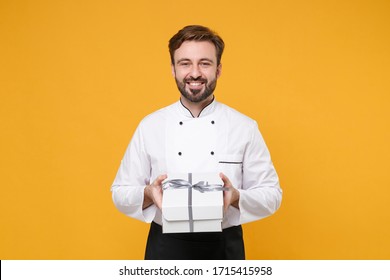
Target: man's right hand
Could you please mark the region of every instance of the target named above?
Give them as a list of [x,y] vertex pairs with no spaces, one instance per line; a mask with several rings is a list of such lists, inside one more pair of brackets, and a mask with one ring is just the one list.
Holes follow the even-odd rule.
[[144,190],[144,196],[143,209],[147,208],[148,207],[153,204],[154,204],[160,209],[162,209],[162,194],[163,196],[162,187],[162,183],[167,177],[167,175],[161,175],[156,178],[152,184],[146,186]]

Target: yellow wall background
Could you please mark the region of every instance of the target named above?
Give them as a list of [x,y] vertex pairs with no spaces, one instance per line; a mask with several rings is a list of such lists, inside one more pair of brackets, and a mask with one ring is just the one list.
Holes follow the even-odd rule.
[[248,259],[390,259],[390,180],[389,176],[390,144],[390,0],[345,1],[341,0],[241,1],[212,1],[200,0],[196,2],[170,1],[92,0],[86,1],[0,0],[0,259],[142,259],[149,225],[131,219],[118,212],[111,201],[110,187],[124,152],[139,121],[146,115],[177,100],[179,95],[171,75],[167,41],[180,28],[189,24],[201,24],[212,27],[220,33],[227,45],[223,60],[223,72],[216,91],[217,99],[256,119],[269,147],[284,190],[284,198],[281,209],[272,217],[244,226],[247,255]]

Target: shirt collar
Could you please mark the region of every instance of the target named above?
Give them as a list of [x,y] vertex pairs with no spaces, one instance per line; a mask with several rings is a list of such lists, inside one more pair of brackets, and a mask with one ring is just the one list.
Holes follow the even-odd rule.
[[[214,96],[211,102],[203,108],[198,117],[204,117],[213,113],[214,113],[216,106],[217,103]],[[181,101],[180,99],[177,103],[180,114],[182,114],[186,117],[190,118],[194,118],[197,116],[193,116],[190,110],[186,107],[184,105]]]

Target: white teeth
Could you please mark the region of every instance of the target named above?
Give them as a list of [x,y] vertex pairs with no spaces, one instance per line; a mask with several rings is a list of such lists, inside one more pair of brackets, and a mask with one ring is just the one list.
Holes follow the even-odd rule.
[[192,86],[198,86],[202,84],[198,82],[195,83],[193,82],[189,84]]

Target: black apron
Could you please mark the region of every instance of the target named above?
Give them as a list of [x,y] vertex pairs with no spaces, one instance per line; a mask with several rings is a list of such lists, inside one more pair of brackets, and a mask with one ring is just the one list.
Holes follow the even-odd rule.
[[152,222],[150,227],[145,254],[145,260],[244,260],[245,256],[242,227],[240,226],[236,226],[225,229],[221,232],[191,233],[169,233],[163,234],[161,226],[154,222]]

